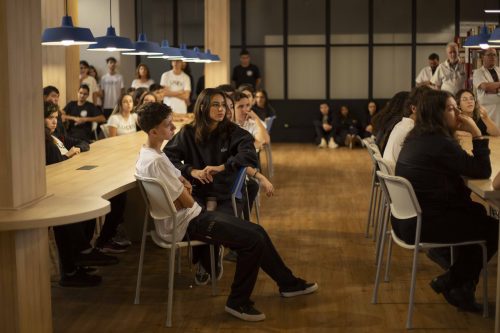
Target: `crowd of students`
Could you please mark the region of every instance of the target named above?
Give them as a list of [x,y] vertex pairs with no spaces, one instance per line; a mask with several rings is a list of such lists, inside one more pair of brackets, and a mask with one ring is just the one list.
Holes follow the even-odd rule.
[[[395,175],[406,178],[412,185],[422,210],[421,242],[448,243],[476,240],[486,240],[488,260],[496,254],[498,243],[498,221],[488,215],[484,206],[471,200],[471,192],[466,186],[462,177],[479,178],[489,178],[491,173],[489,142],[488,136],[499,136],[498,129],[477,101],[472,91],[466,90],[458,90],[455,96],[446,91],[433,89],[423,84],[410,92],[398,92],[373,120],[373,134],[384,159],[395,169]],[[445,273],[433,279],[429,284],[436,293],[442,293],[448,303],[466,311],[476,312],[481,311],[481,306],[475,302],[475,292],[482,266],[482,254],[481,247],[473,245],[454,248],[454,262],[450,262],[450,253],[448,249],[434,249],[429,252],[429,257],[445,269]],[[416,220],[402,221],[392,216],[392,226],[395,233],[402,239],[409,243],[415,243],[416,227]],[[461,148],[459,140],[467,136],[472,137],[472,156]]]
[[[148,141],[140,153],[136,168],[137,174],[160,179],[166,186],[176,204],[179,238],[199,239],[217,245],[216,272],[210,270],[208,245],[193,248],[193,262],[197,267],[194,279],[196,284],[204,285],[213,278],[219,279],[222,275],[222,257],[225,246],[232,250],[226,258],[237,262],[235,276],[225,311],[243,320],[258,321],[265,319],[265,315],[254,307],[250,297],[260,267],[277,282],[281,297],[291,297],[314,292],[318,286],[295,276],[282,260],[265,230],[257,224],[249,222],[251,210],[259,190],[269,196],[274,194],[274,186],[260,171],[258,151],[270,143],[269,131],[266,127],[266,119],[275,116],[275,112],[268,102],[266,92],[262,89],[255,92],[251,85],[245,83],[236,89],[228,84],[202,90],[193,106],[194,120],[175,134],[174,120],[186,117],[184,108],[179,108],[179,101],[189,105],[190,87],[178,90],[155,84],[150,78],[147,65],[139,64],[133,85],[135,89],[124,91],[122,78],[111,80],[116,94],[91,88],[94,84],[88,72],[90,66],[82,61],[82,75],[77,100],[69,102],[63,109],[58,106],[59,90],[52,86],[44,87],[44,114],[46,130],[46,165],[61,162],[91,148],[94,141],[100,138],[96,125],[105,124],[109,136],[127,135],[141,129],[148,133]],[[131,243],[118,232],[124,220],[126,192],[111,198],[111,211],[106,217],[98,238],[91,246],[95,227],[95,220],[53,228],[60,258],[61,273],[60,286],[97,286],[103,280],[96,272],[95,266],[117,264],[118,257],[110,255],[125,252]],[[247,186],[243,200],[237,200],[237,217],[234,213],[231,200],[231,189],[241,168],[246,168]],[[171,220],[155,221],[154,239],[172,242]],[[178,61],[174,61],[172,71],[162,81],[173,80],[183,72]],[[116,70],[116,60],[108,58],[108,76],[120,76]],[[105,111],[106,100],[116,95],[113,109]],[[163,151],[159,150],[164,140],[169,140]]]

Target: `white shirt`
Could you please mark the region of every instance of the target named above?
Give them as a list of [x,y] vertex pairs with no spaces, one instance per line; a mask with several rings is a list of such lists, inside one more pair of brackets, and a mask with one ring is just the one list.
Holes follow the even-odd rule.
[[139,88],[145,88],[149,90],[149,88],[153,83],[154,85],[154,80],[150,79],[143,83],[140,79],[134,79],[132,82],[131,87],[136,89]]
[[137,119],[137,113],[131,113],[126,121],[121,114],[117,113],[110,116],[107,122],[108,127],[113,127],[117,129],[117,136],[133,133],[137,131],[136,125]]
[[[240,127],[246,130],[255,138],[259,130],[259,128],[256,122],[252,119],[248,118]],[[266,124],[261,121],[265,128],[266,126],[264,125]]]
[[90,102],[95,104],[92,98],[94,92],[97,92],[99,89],[96,81],[95,78],[89,75],[84,79],[81,82],[81,84],[86,84],[89,88],[89,94],[87,97],[86,101]]
[[[474,71],[473,76],[473,85],[476,90],[477,97],[479,104],[483,106],[487,111],[488,115],[494,122],[498,126],[500,126],[500,95],[493,93],[487,93],[483,90],[478,87],[483,83],[489,83],[494,82],[493,78],[488,70],[482,66]],[[500,78],[500,68],[495,66],[494,68],[499,78]]]
[[447,91],[454,95],[461,89],[465,89],[465,82],[466,78],[465,67],[463,63],[458,62],[455,67],[456,68],[451,67],[448,60],[447,60],[438,66],[434,74],[431,79],[431,83],[437,86],[440,86],[441,90]]
[[426,66],[420,71],[415,81],[418,84],[422,84],[420,83],[431,81],[432,75],[433,77],[432,69],[430,66]]
[[61,154],[62,155],[66,155],[68,152],[67,148],[64,145],[58,138],[52,135],[52,140],[53,138],[54,142],[58,148]]
[[394,168],[398,159],[400,153],[404,142],[408,134],[414,127],[414,121],[410,118],[404,117],[401,121],[396,124],[391,132],[384,150],[383,154],[383,158]]
[[[173,70],[163,73],[161,77],[160,84],[168,89],[173,92],[187,91],[191,91],[191,83],[188,75],[183,72],[178,75],[174,74]],[[175,97],[164,97],[164,103],[172,108],[173,112],[183,114],[187,113],[187,106],[186,102],[182,99]]]
[[107,73],[102,76],[100,84],[104,94],[103,109],[113,109],[116,105],[121,94],[121,91],[124,87],[123,78],[121,74],[116,73],[113,75]]
[[[136,163],[136,173],[141,176],[146,177],[155,178],[161,181],[165,186],[172,200],[175,201],[182,194],[184,187],[179,178],[181,174],[174,166],[163,152],[161,154],[152,148],[142,147],[140,151],[139,157]],[[177,210],[176,219],[177,224],[176,229],[177,236],[176,241],[182,240],[185,234],[190,221],[201,213],[201,207],[195,202],[191,208],[183,208]],[[170,217],[164,220],[154,220],[157,234],[163,239],[168,242],[172,242],[173,224],[173,218]]]

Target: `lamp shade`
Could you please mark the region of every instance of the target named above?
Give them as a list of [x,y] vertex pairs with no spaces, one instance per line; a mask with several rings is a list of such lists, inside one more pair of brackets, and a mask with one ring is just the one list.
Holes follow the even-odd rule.
[[185,62],[195,62],[199,60],[199,59],[196,53],[192,50],[187,49],[186,45],[184,44],[182,44],[180,50],[181,53],[183,58],[181,59]]
[[500,29],[498,26],[491,34],[489,41],[491,43],[500,43]]
[[71,16],[65,15],[62,19],[62,23],[60,27],[52,28],[48,28],[43,32],[42,37],[42,45],[60,45],[64,46],[77,45],[84,45],[95,44],[96,41],[90,29],[86,28],[78,27],[74,27]]
[[160,49],[162,53],[162,55],[152,55],[147,57],[150,58],[161,58],[159,59],[181,60],[183,57],[179,48],[171,47],[170,46],[168,40],[163,40],[161,44]]
[[107,32],[105,36],[97,37],[96,39],[97,43],[89,46],[86,50],[93,51],[109,51],[107,52],[116,51],[135,51],[134,46],[132,42],[129,38],[117,36],[114,27],[110,26],[107,28]]
[[162,52],[158,44],[154,42],[148,42],[145,34],[141,33],[142,34],[139,34],[138,40],[133,44],[134,46],[134,51],[127,51],[122,53],[122,54],[127,55],[146,55],[144,56],[153,55],[162,55]]
[[463,46],[469,48],[478,48],[485,49],[489,48],[489,44],[488,43],[490,39],[490,35],[488,32],[488,28],[484,24],[478,35],[470,36],[465,41]]
[[205,53],[207,54],[207,55],[211,60],[211,62],[219,62],[221,61],[219,56],[215,54],[212,54],[210,50],[211,49],[207,49]]

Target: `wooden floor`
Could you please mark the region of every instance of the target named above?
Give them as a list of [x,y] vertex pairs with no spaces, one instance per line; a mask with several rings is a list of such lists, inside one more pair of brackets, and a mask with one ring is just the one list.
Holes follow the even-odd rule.
[[[406,316],[411,264],[410,252],[398,248],[394,249],[391,282],[381,284],[378,306],[371,304],[375,267],[374,262],[374,243],[364,235],[369,195],[371,166],[367,152],[361,149],[319,150],[312,145],[294,144],[274,144],[273,148],[276,195],[272,198],[262,198],[262,225],[266,228],[285,261],[297,276],[319,282],[319,291],[315,294],[289,299],[280,299],[276,285],[261,271],[252,297],[258,309],[266,313],[267,319],[259,323],[247,323],[234,318],[223,311],[235,267],[234,263],[225,263],[223,277],[219,284],[219,295],[212,298],[209,286],[193,286],[192,274],[184,258],[182,274],[177,276],[174,300],[174,329],[165,329],[167,284],[167,252],[148,243],[144,272],[142,299],[141,305],[133,305],[139,244],[134,244],[127,254],[120,255],[121,263],[117,266],[102,268],[103,284],[97,288],[81,289],[59,288],[55,282],[52,289],[55,332],[317,332],[404,332]],[[414,320],[415,332],[492,332],[494,325],[493,315],[486,319],[478,315],[463,313],[448,305],[442,297],[433,293],[428,284],[431,278],[441,273],[440,269],[422,256],[417,285]],[[495,293],[496,269],[496,256],[490,265],[489,298],[492,305]]]

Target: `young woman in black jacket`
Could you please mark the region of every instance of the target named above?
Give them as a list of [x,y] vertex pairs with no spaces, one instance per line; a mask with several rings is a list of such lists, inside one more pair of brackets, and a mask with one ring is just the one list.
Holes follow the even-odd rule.
[[[396,174],[410,180],[422,209],[421,242],[449,243],[476,240],[486,240],[488,260],[497,252],[498,236],[498,222],[487,214],[485,209],[482,205],[472,201],[470,197],[471,192],[465,185],[462,177],[481,178],[489,178],[491,171],[488,143],[488,139],[484,137],[472,118],[459,114],[454,98],[448,92],[431,90],[425,93],[418,103],[414,129],[407,136],[396,165]],[[466,311],[480,311],[480,306],[474,301],[474,293],[482,266],[482,250],[478,245],[455,247],[455,261],[447,272],[431,281],[431,286],[437,293],[442,293],[449,303]],[[393,229],[405,241],[412,243],[415,238],[415,221],[399,221],[393,218]],[[454,133],[458,129],[472,134],[473,156],[463,150],[455,138]]]

